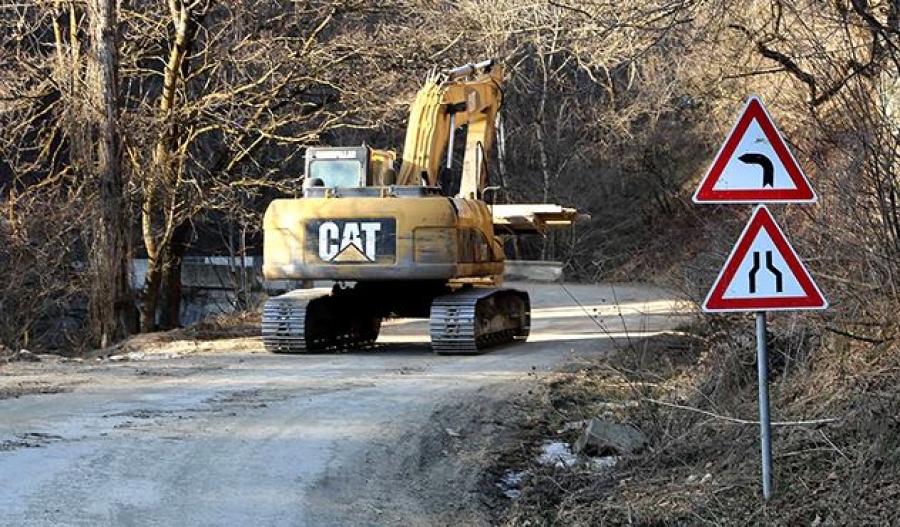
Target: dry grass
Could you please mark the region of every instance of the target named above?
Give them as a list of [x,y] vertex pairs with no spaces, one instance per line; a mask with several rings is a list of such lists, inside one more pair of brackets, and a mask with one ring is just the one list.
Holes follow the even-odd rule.
[[208,317],[195,324],[180,331],[183,338],[201,340],[215,340],[259,336],[260,332],[261,316],[261,310],[245,311]]
[[[614,471],[603,474],[581,467],[566,469],[541,467],[521,458],[531,472],[520,499],[513,502],[502,520],[512,525],[755,525],[885,525],[900,521],[898,471],[900,464],[900,348],[893,344],[872,345],[832,338],[823,341],[798,332],[770,338],[770,387],[773,421],[795,423],[773,427],[775,496],[767,505],[761,500],[757,396],[755,349],[750,319],[721,319],[689,334],[656,338],[622,350],[606,362],[582,365],[549,381],[548,395],[538,407],[543,416],[540,425],[529,424],[532,446],[549,437],[573,442],[579,432],[556,433],[563,423],[598,416],[639,426],[651,439],[651,449],[641,455],[621,460]],[[799,425],[797,421],[825,421]]]
[[87,355],[90,358],[124,354],[132,352],[140,352],[169,344],[181,343],[197,345],[201,343],[229,339],[236,339],[252,337],[258,337],[260,333],[261,311],[242,311],[229,314],[222,314],[208,317],[188,327],[158,332],[137,334],[114,346],[96,351]]

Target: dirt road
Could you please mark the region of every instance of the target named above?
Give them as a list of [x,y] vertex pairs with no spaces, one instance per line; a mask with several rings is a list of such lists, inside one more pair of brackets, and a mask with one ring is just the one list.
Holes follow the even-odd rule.
[[608,352],[616,343],[670,329],[686,319],[669,293],[650,286],[569,286],[516,284],[530,291],[534,309],[532,335],[526,344],[504,347],[480,356],[434,356],[428,347],[425,321],[395,321],[385,327],[376,349],[351,353],[284,356],[265,353],[258,338],[209,342],[175,342],[144,349],[121,361],[15,363],[0,366],[0,525],[396,525],[479,524],[487,522],[489,503],[484,500],[485,477],[478,470],[488,445],[502,437],[504,409],[543,375],[571,361]]

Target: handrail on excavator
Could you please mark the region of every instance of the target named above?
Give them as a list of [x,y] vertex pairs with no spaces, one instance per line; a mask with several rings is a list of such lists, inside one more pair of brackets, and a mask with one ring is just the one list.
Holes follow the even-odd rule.
[[475,64],[469,63],[465,65],[445,71],[445,74],[452,80],[471,75],[482,70],[486,72],[494,65],[495,59],[491,58]]

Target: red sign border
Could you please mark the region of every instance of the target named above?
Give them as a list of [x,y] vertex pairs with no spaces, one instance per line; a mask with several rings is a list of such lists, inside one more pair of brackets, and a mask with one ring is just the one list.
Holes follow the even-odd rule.
[[[734,312],[796,310],[820,310],[828,308],[828,302],[793,249],[772,215],[764,205],[759,205],[754,210],[750,220],[745,227],[702,306],[703,312]],[[725,299],[724,293],[732,282],[742,262],[759,233],[763,229],[767,232],[804,292],[805,296]]]
[[[693,197],[694,203],[702,204],[713,203],[816,203],[817,196],[810,183],[797,162],[758,96],[751,96],[745,105],[744,109],[725,142],[720,149]],[[717,190],[713,188],[720,178],[753,119],[757,121],[791,179],[795,185],[796,189],[773,189]]]

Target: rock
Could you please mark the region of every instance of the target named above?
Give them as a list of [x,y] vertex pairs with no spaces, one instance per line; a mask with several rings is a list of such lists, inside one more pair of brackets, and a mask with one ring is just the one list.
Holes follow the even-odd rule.
[[702,478],[696,475],[691,475],[686,478],[685,483],[687,485],[691,485],[693,486],[706,484],[714,478],[710,473],[706,473]]
[[16,355],[16,359],[20,361],[27,362],[40,362],[41,360],[39,356],[30,351],[25,349],[21,349]]
[[589,421],[587,420],[577,420],[579,421],[569,422],[565,423],[564,426],[556,431],[557,434],[563,434],[575,430],[579,430],[584,428],[588,425]]
[[576,442],[574,446],[576,452],[595,457],[616,456],[635,454],[640,452],[649,444],[646,436],[638,429],[632,426],[615,423],[598,419],[592,419]]

